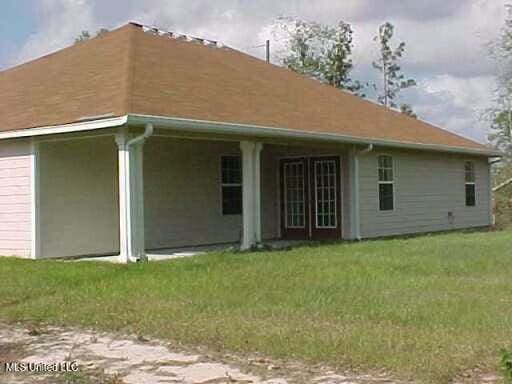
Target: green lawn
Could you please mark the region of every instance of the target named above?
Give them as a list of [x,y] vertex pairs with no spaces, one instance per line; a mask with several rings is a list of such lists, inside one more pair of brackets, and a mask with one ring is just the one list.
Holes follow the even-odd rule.
[[497,369],[500,348],[512,346],[512,232],[466,234],[456,233],[401,240],[388,240],[298,248],[292,251],[244,253],[218,253],[167,262],[123,266],[88,262],[73,263],[0,259],[0,321],[34,320],[140,333],[189,344],[200,344],[224,350],[247,352],[257,351],[276,357],[289,357],[359,369],[386,368],[405,378],[412,376],[426,381],[445,382],[464,369],[478,365],[491,370]]

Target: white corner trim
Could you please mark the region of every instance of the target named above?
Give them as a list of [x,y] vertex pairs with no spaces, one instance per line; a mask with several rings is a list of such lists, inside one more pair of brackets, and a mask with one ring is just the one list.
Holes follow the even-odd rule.
[[128,120],[128,115],[118,117],[101,119],[61,125],[41,127],[0,132],[0,140],[5,139],[27,137],[45,135],[86,131],[121,126],[126,124]]

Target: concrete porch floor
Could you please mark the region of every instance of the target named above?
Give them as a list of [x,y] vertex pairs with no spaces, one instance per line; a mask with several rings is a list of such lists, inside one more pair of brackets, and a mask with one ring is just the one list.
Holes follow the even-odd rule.
[[[210,252],[219,251],[234,251],[239,249],[239,243],[228,243],[226,244],[217,244],[164,249],[154,250],[148,250],[147,253],[148,261],[162,261],[180,258],[189,257],[200,255]],[[272,250],[286,249],[295,247],[309,243],[305,240],[270,240],[263,243],[263,248],[269,248]],[[118,256],[101,256],[97,257],[89,257],[77,259],[74,261],[99,261],[104,262],[119,263]]]

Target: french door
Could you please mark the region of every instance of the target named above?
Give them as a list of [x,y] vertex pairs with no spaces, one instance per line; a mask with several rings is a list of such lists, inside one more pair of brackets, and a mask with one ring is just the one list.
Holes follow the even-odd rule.
[[305,157],[304,158],[284,159],[280,163],[281,185],[281,226],[283,238],[294,239],[337,239],[341,237],[340,177],[339,157]]
[[310,216],[308,199],[309,193],[309,181],[308,162],[306,158],[299,158],[281,161],[281,190],[282,194],[281,199],[282,206],[281,211],[282,233],[284,238],[293,239],[305,239],[309,237],[310,229]]

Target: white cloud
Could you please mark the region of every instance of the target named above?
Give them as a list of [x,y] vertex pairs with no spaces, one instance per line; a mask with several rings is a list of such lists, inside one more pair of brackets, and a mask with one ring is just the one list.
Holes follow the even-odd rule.
[[40,20],[42,21],[39,31],[31,35],[12,60],[13,63],[18,63],[30,60],[59,49],[69,45],[82,30],[93,30],[97,27],[92,16],[92,9],[90,4],[84,0],[41,0],[39,3]]
[[484,142],[488,133],[487,127],[488,123],[482,119],[483,112],[492,105],[494,84],[494,78],[490,76],[484,76],[469,78],[459,78],[448,75],[440,75],[428,80],[420,81],[418,88],[407,91],[408,96],[420,117],[434,124],[448,129],[456,133]]

